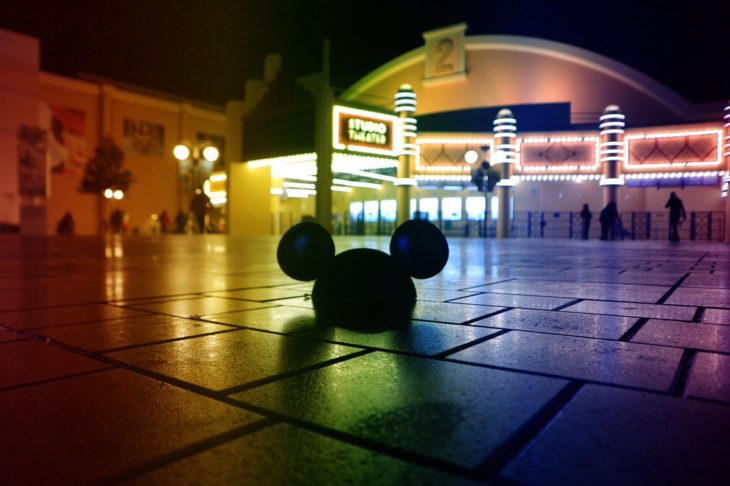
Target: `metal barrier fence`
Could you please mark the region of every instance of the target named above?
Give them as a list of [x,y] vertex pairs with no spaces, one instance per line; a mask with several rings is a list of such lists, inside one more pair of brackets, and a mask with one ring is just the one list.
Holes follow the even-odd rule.
[[[514,213],[512,224],[512,233],[514,237],[525,238],[581,238],[582,224],[579,212],[519,211]],[[621,223],[619,232],[613,235],[618,239],[645,240],[668,239],[669,233],[668,211],[660,212],[620,212]],[[681,239],[695,241],[723,241],[725,237],[725,213],[720,211],[696,211],[687,213],[687,219],[679,225],[679,235]],[[333,234],[338,235],[391,235],[395,229],[395,222],[387,220],[366,221],[362,218],[351,218],[348,214],[333,216]],[[486,225],[484,220],[445,221],[440,218],[433,222],[448,236],[494,238],[496,234],[496,221],[490,220]],[[296,223],[290,213],[279,213],[272,215],[272,234],[281,234]],[[598,212],[595,212],[589,228],[589,239],[596,239],[600,237],[601,229]]]

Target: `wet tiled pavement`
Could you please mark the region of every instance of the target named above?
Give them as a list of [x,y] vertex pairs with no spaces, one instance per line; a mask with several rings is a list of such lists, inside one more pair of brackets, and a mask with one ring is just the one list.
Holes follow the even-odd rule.
[[[0,237],[0,484],[500,484],[728,484],[730,463],[730,246],[687,243],[550,240],[493,241],[450,239],[450,261],[439,276],[416,283],[420,297],[407,327],[366,332],[317,322],[309,297],[312,285],[291,280],[277,268],[275,238],[238,239],[214,236],[114,239]],[[354,247],[388,248],[388,238],[352,237],[335,239],[338,251]]]

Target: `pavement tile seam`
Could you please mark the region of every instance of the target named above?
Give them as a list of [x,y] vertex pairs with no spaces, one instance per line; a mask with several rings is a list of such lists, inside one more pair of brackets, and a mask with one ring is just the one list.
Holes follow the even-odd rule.
[[533,440],[537,437],[540,433],[571,401],[585,384],[579,381],[570,381],[547,403],[530,418],[509,437],[505,440],[499,448],[484,460],[477,470],[479,479],[488,480],[496,476]]
[[5,387],[0,387],[0,393],[7,392],[19,389],[32,387],[42,385],[47,383],[51,383],[98,373],[116,369],[116,366],[109,366],[104,368],[99,368],[92,370],[68,374],[47,379]]
[[446,357],[441,360],[447,362],[498,370],[533,376],[563,380],[568,380],[574,382],[586,384],[591,384],[622,389],[638,391],[663,395],[669,395],[668,391],[663,391],[649,388],[645,388],[638,386],[593,380],[585,378],[578,378],[574,376],[570,376],[551,373],[510,367],[498,365],[481,363],[470,361],[466,361],[450,357]]
[[[226,396],[278,381],[290,378],[332,365],[368,354],[374,351],[374,349],[362,349],[361,351],[342,356],[287,372],[280,373],[264,378],[221,390],[217,392]],[[358,347],[356,346],[347,344],[351,347]]]
[[683,353],[674,376],[669,393],[674,396],[679,397],[686,397],[687,388],[692,366],[697,353],[695,350],[685,350]]
[[240,407],[246,410],[292,426],[297,427],[335,439],[345,443],[360,447],[398,459],[422,466],[474,480],[479,479],[478,473],[471,469],[435,457],[427,456],[405,449],[396,447],[374,440],[365,437],[353,435],[331,428],[325,427],[315,423],[300,419],[255,405],[238,398],[228,398],[226,402]]
[[134,468],[114,477],[105,478],[99,484],[114,484],[129,481],[142,475],[155,470],[172,464],[176,462],[194,455],[216,447],[230,441],[240,438],[276,424],[276,421],[266,418],[262,419],[252,423],[238,427],[234,429],[197,442],[176,450],[169,452],[158,458]]
[[618,341],[626,342],[630,341],[633,336],[638,333],[638,332],[649,320],[649,318],[640,318],[620,337],[619,337]]
[[655,303],[658,304],[664,304],[671,296],[682,284],[690,275],[690,273],[686,273]]

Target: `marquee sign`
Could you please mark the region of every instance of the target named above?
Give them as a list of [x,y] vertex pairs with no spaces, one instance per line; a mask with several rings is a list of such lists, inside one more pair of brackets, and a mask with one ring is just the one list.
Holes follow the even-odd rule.
[[333,112],[333,145],[335,149],[388,156],[397,156],[400,140],[399,119],[394,115],[390,115],[377,112],[341,106],[335,106]]

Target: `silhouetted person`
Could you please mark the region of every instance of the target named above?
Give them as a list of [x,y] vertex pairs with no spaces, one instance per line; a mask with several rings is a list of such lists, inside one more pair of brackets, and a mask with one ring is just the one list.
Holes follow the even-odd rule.
[[171,220],[166,210],[164,210],[160,213],[159,217],[159,221],[160,225],[161,233],[168,233],[170,229],[171,224]]
[[56,230],[58,234],[63,235],[73,235],[75,230],[75,223],[70,211],[67,211],[59,222]]
[[686,214],[685,209],[681,200],[676,194],[675,192],[672,192],[664,208],[669,208],[669,239],[673,242],[679,242],[678,226],[680,222],[686,220]]
[[179,210],[175,218],[175,222],[174,233],[179,234],[184,234],[186,230],[186,226],[188,218],[182,210]]
[[589,208],[588,204],[584,204],[582,209],[580,215],[582,222],[582,230],[581,237],[584,241],[588,239],[590,224],[591,224],[592,214]]
[[200,233],[206,233],[205,222],[205,218],[210,202],[210,198],[201,190],[196,188],[195,194],[192,199],[190,205],[190,209],[196,220]]
[[601,225],[601,240],[605,240],[613,239],[613,226],[620,220],[616,203],[612,201],[608,203],[601,212],[599,217]]

